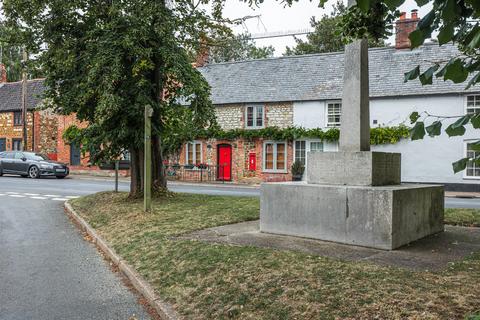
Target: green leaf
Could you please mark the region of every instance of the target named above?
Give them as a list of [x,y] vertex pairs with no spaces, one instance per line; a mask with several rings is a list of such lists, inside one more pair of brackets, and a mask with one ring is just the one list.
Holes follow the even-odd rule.
[[417,27],[417,31],[419,29],[430,29],[434,21],[436,16],[436,11],[434,10],[432,10],[420,20]]
[[415,0],[418,6],[421,7],[425,5],[431,1],[429,0]]
[[425,130],[424,123],[422,122],[416,122],[415,126],[411,129],[411,139],[414,140],[419,140],[424,138],[425,134]]
[[451,125],[454,129],[455,128],[461,127],[465,125],[470,121],[471,115],[465,115],[461,117]]
[[[474,151],[480,151],[480,141],[477,141],[473,143],[469,143],[469,149],[473,150]],[[478,156],[477,157],[478,159]]]
[[453,24],[447,24],[440,28],[440,31],[437,38],[438,38],[439,44],[440,45],[446,44],[447,43],[451,41],[454,35],[454,28]]
[[476,28],[471,31],[474,35],[471,41],[469,42],[468,47],[471,49],[478,49],[480,46],[480,28]]
[[362,11],[366,13],[368,12],[370,8],[370,4],[371,0],[357,0],[357,5]]
[[446,0],[445,4],[441,11],[441,15],[444,20],[447,21],[454,21],[457,16],[459,12],[459,8],[457,5],[456,0]]
[[426,70],[425,72],[420,75],[420,80],[422,84],[423,85],[432,84],[433,82],[433,74],[438,70],[440,66],[437,64],[435,64],[435,65]]
[[426,130],[426,131],[430,137],[438,136],[441,134],[441,130],[442,124],[440,121],[435,121],[430,125],[425,128]]
[[385,0],[385,3],[389,9],[393,11],[402,5],[406,1],[404,0]]
[[459,59],[455,59],[453,63],[447,65],[446,68],[444,76],[444,80],[451,80],[455,83],[460,83],[464,82],[467,78],[468,76],[468,72],[464,67],[463,62]]
[[417,78],[419,76],[420,72],[420,66],[416,66],[415,68],[410,71],[405,73],[404,76],[404,82],[408,82],[409,80],[413,80]]
[[420,117],[419,113],[415,111],[416,112],[412,112],[409,117],[411,122],[411,124],[415,123]]
[[465,2],[468,4],[477,11],[480,11],[480,1],[476,0],[466,0]]
[[424,33],[422,30],[418,29],[415,30],[409,34],[409,38],[411,43],[411,48],[415,48],[418,47],[424,43],[426,36],[425,38]]
[[460,136],[464,135],[464,134],[466,130],[464,126],[454,127],[453,124],[447,127],[445,131],[449,137],[456,136]]
[[468,163],[469,159],[470,158],[463,158],[453,163],[452,164],[453,169],[454,173],[457,173],[461,171],[465,170],[466,167]]
[[478,129],[480,128],[480,113],[476,113],[478,114],[473,115],[470,120],[471,124],[472,124],[473,128]]
[[464,89],[466,90],[470,89],[472,86],[479,82],[480,82],[480,72],[478,72],[469,82],[466,88]]

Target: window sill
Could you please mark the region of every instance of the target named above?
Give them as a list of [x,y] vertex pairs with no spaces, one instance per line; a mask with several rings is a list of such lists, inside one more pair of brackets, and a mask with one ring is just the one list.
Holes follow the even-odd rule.
[[480,180],[480,176],[463,176],[463,179],[466,180]]
[[266,128],[263,126],[261,127],[244,127],[245,130],[258,130]]
[[286,170],[263,170],[262,173],[277,174],[288,174],[288,171]]

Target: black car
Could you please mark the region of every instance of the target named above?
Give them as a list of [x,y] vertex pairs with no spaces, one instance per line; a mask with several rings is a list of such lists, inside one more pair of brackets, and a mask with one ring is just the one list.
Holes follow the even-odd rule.
[[44,155],[32,152],[8,151],[0,152],[0,177],[4,174],[11,174],[20,175],[24,177],[37,178],[41,176],[54,176],[59,179],[65,178],[69,173],[69,168],[64,164],[50,160]]

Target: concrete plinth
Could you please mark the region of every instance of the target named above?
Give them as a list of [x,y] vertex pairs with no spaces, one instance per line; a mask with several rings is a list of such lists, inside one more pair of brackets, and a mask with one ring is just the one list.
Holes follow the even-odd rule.
[[308,159],[307,182],[315,184],[351,185],[368,186],[397,185],[401,184],[401,154],[397,153],[373,152],[368,151],[350,152],[311,152],[307,154]]
[[295,183],[271,183],[262,185],[260,229],[263,232],[303,237],[388,250],[394,249],[429,235],[443,231],[444,197],[444,191],[442,186],[434,185],[403,185],[374,187],[370,186],[348,186],[309,184],[303,182]]

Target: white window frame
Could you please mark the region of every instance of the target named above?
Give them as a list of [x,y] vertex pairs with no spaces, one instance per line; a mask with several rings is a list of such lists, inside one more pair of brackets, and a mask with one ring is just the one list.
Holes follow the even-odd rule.
[[[465,103],[464,101],[465,107],[465,114],[469,114],[468,111],[468,109],[473,109],[474,113],[473,114],[477,111],[477,113],[480,113],[480,94],[470,94],[465,96]],[[473,107],[469,107],[468,105],[468,101],[469,97],[474,97],[474,105]]]
[[[263,145],[262,156],[262,168],[263,172],[268,173],[288,173],[288,142],[286,141],[264,141]],[[277,169],[277,145],[279,144],[284,144],[285,146],[284,150],[285,168],[283,169]],[[274,148],[273,149],[273,169],[266,169],[266,145],[269,144],[273,144]]]
[[294,140],[293,145],[294,152],[293,155],[293,160],[294,162],[297,161],[296,158],[296,142],[303,141],[305,142],[305,169],[306,169],[308,161],[307,158],[308,152],[311,152],[311,143],[318,143],[316,142],[322,143],[322,151],[320,152],[324,152],[325,147],[324,142],[320,139],[296,139],[298,140]]
[[[338,100],[334,100],[330,101],[326,101],[325,106],[325,126],[329,128],[339,128],[341,124],[342,106],[342,101]],[[334,104],[339,104],[340,106],[340,112],[339,117],[340,115],[340,121],[338,122],[330,122],[329,119],[329,105],[333,105]],[[336,115],[335,113],[332,115]]]
[[[244,127],[247,129],[259,129],[264,128],[265,124],[265,110],[264,105],[258,104],[251,104],[245,106],[245,120]],[[248,125],[248,110],[249,106],[253,108],[253,125],[251,126]],[[257,121],[258,109],[262,109],[262,116],[261,121],[262,119],[262,125],[260,126],[257,125]]]
[[[473,143],[480,140],[480,138],[478,139],[472,139],[464,140],[464,157],[467,157],[468,149],[468,144]],[[480,180],[480,176],[471,176],[467,175],[468,164],[467,162],[467,166],[463,172],[463,179],[470,180]],[[480,153],[480,152],[476,152],[479,153]],[[475,164],[474,165],[475,167]],[[479,167],[480,169],[480,166]]]
[[[201,141],[192,141],[185,144],[185,165],[192,165],[196,166],[198,164],[202,163],[203,155],[203,147]],[[193,159],[192,164],[189,164],[189,150],[190,146],[193,147],[193,154],[192,152]],[[197,162],[196,155],[196,145],[200,145],[200,161]]]

